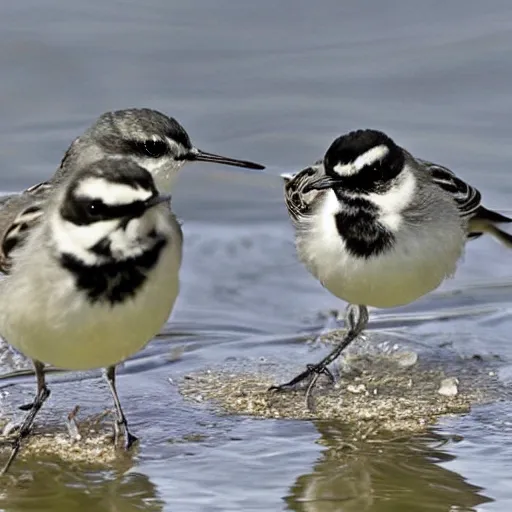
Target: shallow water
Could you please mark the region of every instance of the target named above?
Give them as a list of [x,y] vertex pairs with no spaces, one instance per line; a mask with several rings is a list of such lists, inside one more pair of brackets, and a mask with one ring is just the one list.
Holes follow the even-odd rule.
[[[55,168],[69,142],[105,110],[148,105],[173,115],[184,125],[199,148],[269,164],[265,174],[196,165],[185,168],[174,191],[175,210],[183,220],[186,240],[180,299],[164,334],[124,366],[119,381],[120,394],[133,429],[143,438],[135,454],[108,467],[91,468],[40,457],[18,462],[0,490],[0,507],[5,510],[109,510],[250,511],[254,510],[337,511],[511,510],[512,413],[508,402],[477,407],[468,415],[443,419],[430,434],[378,444],[365,443],[346,447],[343,426],[335,423],[267,420],[218,415],[211,409],[183,401],[172,383],[189,372],[238,358],[286,358],[307,363],[325,352],[304,346],[303,334],[321,327],[320,313],[344,306],[320,287],[296,261],[278,173],[303,167],[321,156],[334,137],[357,126],[382,128],[415,154],[448,165],[481,189],[489,206],[511,210],[510,156],[512,7],[508,1],[480,2],[397,1],[390,3],[287,0],[246,3],[233,0],[172,2],[161,0],[68,3],[62,0],[6,2],[1,15],[0,146],[1,190],[16,190],[47,177]],[[508,252],[489,239],[472,242],[456,277],[431,296],[400,310],[373,313],[373,329],[435,347],[447,343],[462,354],[503,359],[502,382],[509,383],[512,272]],[[108,394],[97,374],[51,376],[52,396],[39,420],[61,418],[78,402],[84,416],[110,405]],[[29,399],[33,391],[32,377],[3,380],[2,409]],[[173,361],[172,352],[183,347],[184,355]]]

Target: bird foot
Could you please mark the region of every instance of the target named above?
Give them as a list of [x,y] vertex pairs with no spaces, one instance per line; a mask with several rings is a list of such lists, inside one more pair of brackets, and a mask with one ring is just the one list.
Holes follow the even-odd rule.
[[114,421],[114,445],[117,446],[120,444],[120,440],[123,439],[123,447],[125,451],[129,451],[132,447],[139,439],[129,431],[127,423],[125,419],[123,420],[118,420]]
[[271,386],[268,391],[279,392],[283,392],[287,391],[294,390],[298,384],[304,381],[309,378],[314,378],[316,382],[319,376],[323,375],[327,376],[331,383],[334,385],[335,379],[332,373],[326,366],[321,363],[316,364],[311,364],[307,365],[307,369],[288,382],[280,385]]

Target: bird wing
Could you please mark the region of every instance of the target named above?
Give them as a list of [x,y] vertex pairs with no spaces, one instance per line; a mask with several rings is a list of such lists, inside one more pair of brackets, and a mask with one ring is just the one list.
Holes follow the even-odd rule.
[[0,272],[8,274],[11,266],[11,256],[14,249],[20,246],[25,240],[29,232],[39,221],[43,213],[44,201],[40,201],[28,194],[23,193],[14,196],[10,196],[5,202],[0,203]]
[[22,194],[38,196],[47,192],[52,188],[52,184],[51,180],[47,180],[36,184],[26,189],[25,190]]
[[313,190],[306,193],[303,192],[304,188],[312,181],[324,173],[323,166],[319,166],[323,161],[318,161],[310,167],[304,169],[291,176],[283,177],[285,181],[285,186],[284,190],[285,202],[288,212],[293,222],[297,223],[300,219],[312,214],[311,207],[315,200],[322,192],[317,190]]
[[456,176],[454,172],[445,167],[425,160],[417,159],[425,168],[432,178],[432,181],[442,189],[451,195],[455,202],[462,218],[471,218],[477,213],[481,205],[481,195],[478,190]]
[[[38,222],[43,213],[45,203],[55,186],[52,179],[38,183],[28,188],[21,193],[8,196],[0,199],[0,272],[7,274],[11,266],[11,255],[12,251],[23,243],[29,232]],[[62,160],[57,172],[63,168],[65,162],[71,153],[72,144],[66,152]]]

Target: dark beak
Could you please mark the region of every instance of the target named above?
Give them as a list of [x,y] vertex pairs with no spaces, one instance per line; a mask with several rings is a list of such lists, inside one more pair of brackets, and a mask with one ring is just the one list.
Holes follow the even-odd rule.
[[306,186],[304,187],[303,192],[306,193],[312,190],[322,190],[331,188],[336,185],[336,181],[331,178],[327,176],[323,176],[311,182]]
[[187,154],[186,159],[192,161],[198,161],[215,163],[219,164],[244,168],[259,170],[266,169],[263,165],[249,161],[239,160],[210,153],[205,152],[200,150],[196,148],[194,148]]
[[148,200],[147,199],[144,203],[144,207],[146,210],[151,208],[159,204],[172,201],[171,200],[171,195],[158,195],[150,197]]

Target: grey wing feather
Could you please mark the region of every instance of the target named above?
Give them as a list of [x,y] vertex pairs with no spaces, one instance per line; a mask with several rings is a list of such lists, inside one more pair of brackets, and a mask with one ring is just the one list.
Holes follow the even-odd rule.
[[25,190],[22,194],[26,194],[30,195],[39,196],[45,194],[50,191],[53,187],[53,185],[51,181],[44,181],[30,187],[26,189]]
[[477,214],[481,205],[481,195],[478,190],[456,176],[454,172],[445,167],[425,160],[416,159],[422,164],[432,177],[432,181],[441,188],[452,196],[456,204],[462,218],[471,218]]
[[512,236],[498,227],[497,224],[512,222],[512,219],[495,211],[488,209],[481,205],[481,195],[479,191],[459,178],[450,170],[445,167],[423,160],[418,160],[427,170],[430,174],[434,183],[435,183],[452,196],[458,208],[461,218],[468,220],[468,239],[471,240],[478,238],[485,233],[490,234],[508,247],[512,249]]
[[23,193],[18,195],[9,197],[9,199],[0,204],[0,272],[8,273],[11,265],[11,258],[13,251],[23,243],[28,233],[39,221],[42,215],[45,202],[28,194]]
[[[11,265],[11,257],[13,250],[19,247],[25,240],[29,232],[39,221],[45,207],[46,202],[55,188],[55,175],[50,179],[36,184],[28,188],[21,193],[7,196],[0,198],[0,272],[8,273]],[[72,152],[73,145],[79,139],[75,139],[74,143],[68,148],[62,160],[57,172],[61,172],[67,159],[69,158]]]

